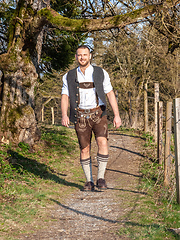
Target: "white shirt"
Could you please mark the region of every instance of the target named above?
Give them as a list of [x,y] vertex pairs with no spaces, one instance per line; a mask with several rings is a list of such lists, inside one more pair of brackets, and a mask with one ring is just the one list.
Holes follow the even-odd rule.
[[[79,88],[80,99],[79,108],[84,109],[89,109],[97,107],[96,94],[95,88],[85,89]],[[93,66],[91,65],[85,70],[85,74],[82,73],[79,66],[77,69],[77,79],[79,83],[86,82],[94,82],[93,77]],[[103,86],[105,94],[109,93],[112,89],[113,89],[110,80],[109,75],[103,68],[104,77]],[[67,81],[67,72],[63,77],[63,85],[61,94],[65,94],[69,96],[69,93]],[[99,97],[99,105],[103,105],[103,103]]]

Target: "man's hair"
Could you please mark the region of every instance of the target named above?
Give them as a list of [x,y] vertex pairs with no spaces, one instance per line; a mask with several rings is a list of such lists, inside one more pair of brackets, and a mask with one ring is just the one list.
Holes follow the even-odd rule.
[[87,45],[82,45],[78,46],[78,47],[76,51],[76,53],[78,49],[88,49],[89,51],[90,52],[91,52],[90,47]]

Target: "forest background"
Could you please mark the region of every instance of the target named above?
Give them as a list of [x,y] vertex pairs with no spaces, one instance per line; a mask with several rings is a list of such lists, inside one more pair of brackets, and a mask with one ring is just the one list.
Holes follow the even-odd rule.
[[[143,129],[143,98],[144,84],[148,83],[149,111],[149,122],[153,123],[154,93],[154,82],[160,82],[160,100],[166,102],[180,96],[180,74],[179,45],[180,41],[179,20],[179,1],[123,1],[118,0],[108,1],[76,1],[56,0],[52,1],[34,0],[23,0],[15,1],[3,0],[0,4],[0,55],[1,85],[0,98],[1,104],[0,108],[1,114],[1,138],[27,142],[32,145],[38,134],[35,121],[42,122],[42,108],[44,112],[44,123],[51,123],[52,107],[55,115],[55,124],[60,124],[61,117],[60,104],[62,81],[63,74],[71,68],[75,67],[74,57],[77,46],[83,43],[89,44],[92,50],[93,58],[92,63],[106,69],[110,75],[111,81],[116,94],[123,125]],[[129,108],[131,109],[133,119],[129,120]],[[109,108],[109,120],[111,120],[112,112]],[[131,96],[131,107],[128,103],[129,96]],[[84,20],[77,24],[74,20]],[[111,26],[105,19],[110,19]],[[60,15],[64,22],[58,20]],[[33,108],[36,116],[34,117]]]
[[[93,63],[106,69],[110,76],[113,87],[117,96],[119,109],[124,126],[143,129],[144,125],[143,108],[143,99],[144,85],[148,83],[148,103],[150,130],[153,130],[154,102],[154,83],[158,81],[160,88],[160,99],[164,103],[180,96],[180,48],[179,7],[180,1],[160,1],[152,0],[148,1],[94,0],[52,0],[0,0],[0,142],[0,159],[1,175],[0,182],[1,190],[0,195],[2,215],[1,224],[4,233],[14,228],[21,229],[22,217],[27,224],[31,215],[36,219],[39,203],[44,207],[52,193],[52,185],[56,184],[54,191],[57,199],[69,192],[69,187],[80,188],[83,181],[78,165],[74,164],[74,157],[77,144],[73,129],[67,129],[53,125],[51,130],[47,124],[52,123],[52,107],[55,115],[55,125],[59,125],[61,121],[60,103],[61,97],[62,77],[65,72],[76,66],[74,57],[77,46],[83,43],[89,43],[93,56]],[[143,174],[146,178],[151,177],[153,185],[161,189],[158,184],[160,179],[163,186],[163,173],[155,161],[151,162],[155,157],[146,150],[149,164]],[[175,186],[173,177],[173,187],[161,192],[159,196],[168,199],[167,207],[172,217],[172,228],[179,227],[175,221],[179,217],[176,205],[173,211],[171,205],[175,192]],[[42,110],[44,106],[44,124],[38,129],[42,121]],[[113,117],[110,107],[108,111],[109,121]],[[132,113],[132,123],[129,117],[129,108]],[[152,140],[151,136],[147,134],[147,139]],[[40,132],[41,128],[41,140],[35,144],[40,138]],[[62,195],[58,195],[61,187]],[[66,172],[70,173],[66,179]],[[168,223],[169,219],[164,215]]]

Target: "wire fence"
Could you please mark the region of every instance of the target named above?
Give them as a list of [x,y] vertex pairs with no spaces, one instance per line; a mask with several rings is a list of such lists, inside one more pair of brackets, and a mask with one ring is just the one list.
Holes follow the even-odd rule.
[[[144,103],[143,110],[138,108],[132,97],[130,92],[128,92],[128,99],[124,100],[128,103],[128,110],[126,109],[126,122],[131,127],[136,129],[139,128],[143,129],[145,132],[149,132],[154,135],[156,150],[157,151],[156,158],[163,173],[164,179],[164,185],[171,187],[172,177],[175,174],[176,181],[174,181],[176,186],[177,201],[180,205],[180,99],[178,98],[174,99],[174,101],[164,102],[160,101],[159,83],[155,82],[154,85],[154,96],[152,96],[152,90],[151,92],[151,96],[148,96],[148,91],[147,84],[144,84]],[[122,112],[122,119],[125,120],[125,118]]]
[[[162,101],[160,101],[159,83],[154,83],[154,97],[148,97],[147,84],[145,85],[144,90],[145,91],[144,98],[144,130],[148,132],[149,128],[148,117],[145,117],[150,115],[153,119],[153,133],[155,140],[156,145],[157,143],[157,159],[159,163],[163,170],[164,178],[164,185],[169,186],[171,182],[172,174],[173,169],[176,177],[176,185],[177,201],[180,205],[180,98],[176,98],[173,102],[171,101],[165,103]],[[154,105],[154,116],[148,112],[148,99],[153,99]]]

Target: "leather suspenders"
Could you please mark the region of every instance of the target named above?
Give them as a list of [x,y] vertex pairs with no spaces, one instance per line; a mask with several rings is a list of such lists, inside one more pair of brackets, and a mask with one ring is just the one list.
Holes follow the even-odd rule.
[[[94,82],[81,82],[83,83],[79,83],[79,88],[86,89],[95,88]],[[98,96],[96,91],[96,99],[97,107],[99,105]],[[79,106],[80,98],[79,100],[78,104]]]

